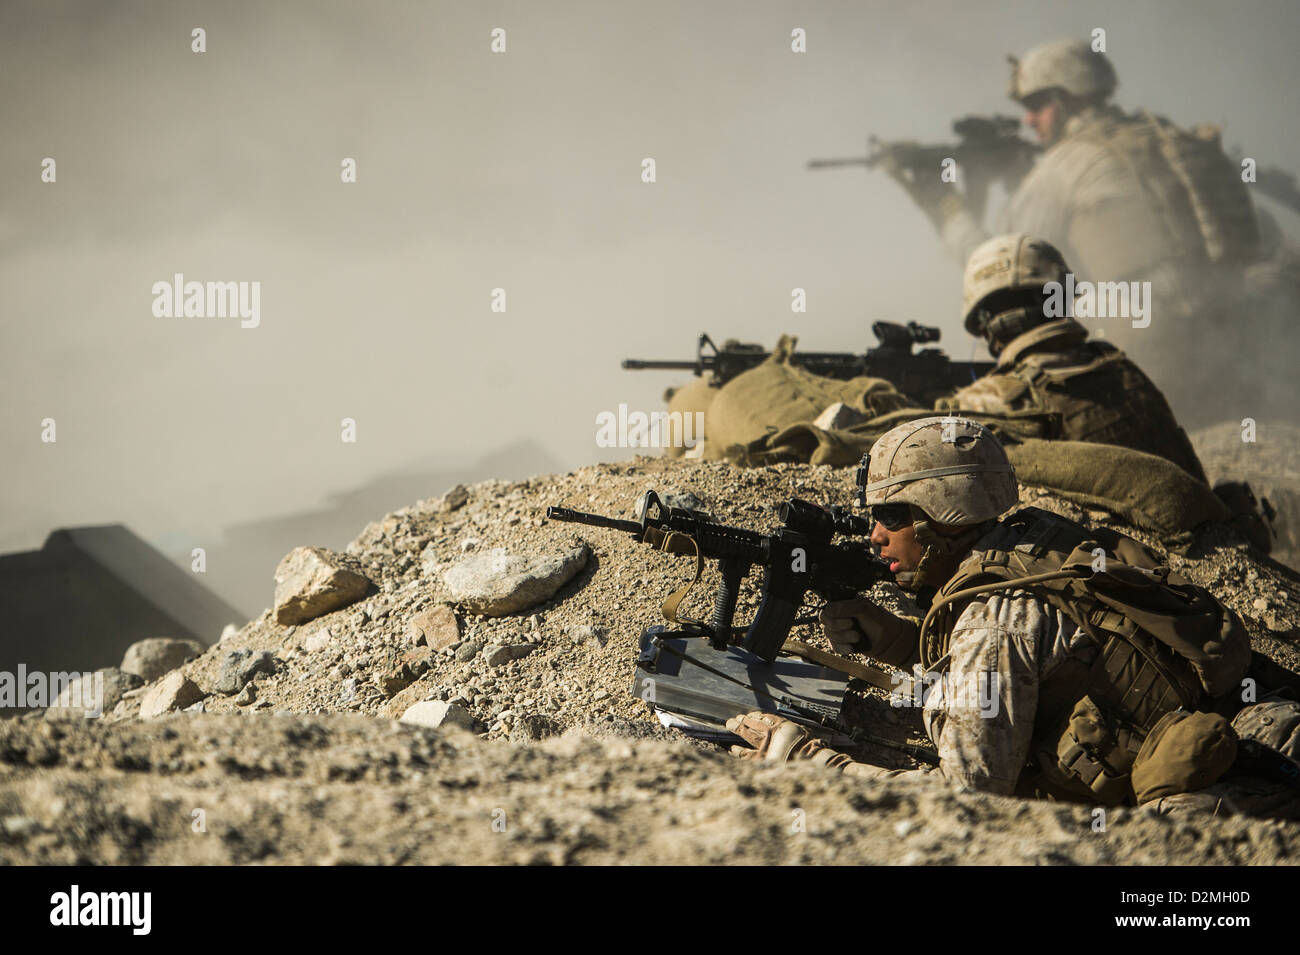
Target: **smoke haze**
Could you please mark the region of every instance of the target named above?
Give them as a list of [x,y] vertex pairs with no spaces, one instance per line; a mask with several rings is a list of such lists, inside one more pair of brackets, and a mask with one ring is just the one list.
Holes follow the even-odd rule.
[[[1294,110],[1300,7],[1293,3],[904,4],[868,3],[113,3],[93,2],[0,5],[0,53],[4,70],[0,279],[5,294],[0,551],[37,546],[53,527],[120,521],[172,553],[208,545],[233,524],[312,508],[330,496],[396,471],[453,472],[519,441],[541,446],[560,469],[633,454],[595,446],[595,415],[620,405],[655,410],[673,374],[620,371],[620,358],[690,358],[698,332],[768,344],[790,331],[810,350],[862,350],[874,319],[939,324],[950,355],[976,355],[958,320],[961,272],[902,190],[880,172],[805,170],[809,157],[861,155],[867,134],[944,142],[956,115],[1009,112],[1006,57],[1048,39],[1106,28],[1123,108],[1146,107],[1180,123],[1221,122],[1226,140],[1266,165],[1300,166]],[[262,323],[153,317],[151,286],[178,273],[196,281],[260,281]],[[791,315],[790,290],[807,289],[808,314]],[[357,159],[358,183],[339,182],[343,157]],[[508,53],[489,52],[492,28],[507,30]],[[807,30],[807,54],[789,52],[792,28]],[[57,160],[57,183],[40,182],[42,158]],[[356,419],[357,443],[340,441],[341,419]],[[190,52],[192,28],[206,29],[207,52]],[[642,158],[656,159],[658,182],[641,182]],[[490,311],[491,289],[506,289],[508,311]],[[57,444],[39,440],[44,418],[57,421]],[[1295,236],[1295,216],[1277,218]]]

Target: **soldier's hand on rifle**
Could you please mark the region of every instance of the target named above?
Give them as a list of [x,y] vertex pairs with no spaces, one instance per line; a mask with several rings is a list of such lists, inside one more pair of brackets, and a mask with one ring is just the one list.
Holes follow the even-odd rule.
[[862,769],[847,756],[829,747],[805,727],[770,713],[756,711],[745,715],[734,717],[726,722],[727,728],[750,744],[752,750],[742,746],[731,746],[731,753],[743,759],[773,761],[808,760],[818,765],[841,771]]
[[881,152],[877,164],[906,190],[918,207],[940,228],[949,218],[962,210],[966,200],[955,182],[946,182],[941,178],[943,169],[939,161],[928,161],[924,163],[908,160],[908,143],[898,143],[885,148]]
[[824,634],[836,652],[845,655],[855,651],[869,654],[879,660],[898,666],[906,666],[919,652],[918,642],[919,628],[917,619],[896,616],[867,598],[830,602],[824,607],[819,618],[823,626]]
[[870,645],[870,635],[875,612],[879,609],[872,601],[865,599],[855,599],[828,603],[822,610],[819,618],[823,626],[824,634],[831,644],[834,651],[845,656],[852,652],[867,652]]

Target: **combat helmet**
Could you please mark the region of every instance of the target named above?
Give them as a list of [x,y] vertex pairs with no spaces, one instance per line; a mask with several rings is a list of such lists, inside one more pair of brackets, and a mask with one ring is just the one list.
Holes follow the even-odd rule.
[[[885,433],[863,458],[857,474],[858,503],[864,507],[892,504],[909,504],[917,539],[925,548],[920,565],[913,574],[897,574],[899,585],[916,590],[925,584],[925,567],[935,555],[961,553],[969,549],[997,517],[1019,502],[1018,485],[1013,468],[1000,442],[987,427],[977,422],[956,416],[934,416],[907,422]],[[969,528],[966,533],[951,537],[936,533],[932,524]]]
[[963,281],[963,322],[969,334],[985,337],[995,355],[1012,339],[1037,326],[1052,320],[1043,309],[1044,286],[1049,282],[1064,283],[1069,268],[1062,255],[1052,244],[1024,233],[1001,235],[988,240],[975,249],[968,260]]
[[1023,59],[1008,57],[1012,65],[1010,97],[1020,102],[1035,94],[1057,89],[1086,100],[1105,100],[1118,86],[1116,73],[1105,53],[1093,51],[1087,40],[1061,39],[1036,46],[1025,54]]

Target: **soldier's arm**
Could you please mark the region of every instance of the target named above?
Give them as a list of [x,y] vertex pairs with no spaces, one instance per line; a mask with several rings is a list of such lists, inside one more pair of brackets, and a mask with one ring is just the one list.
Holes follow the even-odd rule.
[[948,672],[929,678],[924,717],[929,735],[939,749],[940,765],[933,769],[892,770],[857,762],[804,735],[779,758],[802,758],[858,777],[915,780],[940,778],[954,785],[1005,795],[1012,793],[1029,756],[1038,696],[1038,648],[1045,639],[1055,648],[1051,636],[1060,627],[1043,605],[1022,591],[1006,595],[996,594],[969,604],[958,618],[951,635]]
[[959,617],[951,634],[948,673],[927,696],[924,715],[927,730],[938,750],[940,762],[937,772],[953,784],[1004,795],[1012,793],[1029,757],[1038,697],[1038,648],[1044,633],[1054,625],[1042,604],[1020,591],[1009,595],[997,594],[972,602]]

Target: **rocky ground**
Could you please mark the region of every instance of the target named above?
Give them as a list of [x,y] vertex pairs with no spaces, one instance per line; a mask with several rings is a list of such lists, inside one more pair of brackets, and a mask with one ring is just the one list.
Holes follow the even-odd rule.
[[[793,494],[825,505],[850,501],[852,471],[797,465],[743,471],[724,464],[642,457],[519,482],[489,482],[420,502],[368,525],[340,556],[302,549],[283,565],[276,607],[178,667],[171,644],[147,649],[106,677],[107,708],[102,720],[70,719],[58,710],[0,721],[0,862],[769,862],[1246,863],[1291,861],[1300,849],[1300,824],[1223,818],[1181,819],[1115,809],[1100,832],[1091,810],[952,792],[929,784],[848,780],[807,766],[754,766],[709,745],[674,738],[629,691],[637,637],[659,618],[661,599],[691,576],[694,563],[650,550],[621,532],[545,520],[547,504],[627,518],[647,487],[710,511],[720,520],[765,530],[777,523],[774,505]],[[1245,617],[1257,646],[1285,666],[1300,670],[1300,591],[1294,571],[1256,553],[1230,529],[1208,529],[1173,567],[1214,592]],[[894,739],[924,740],[915,711],[891,709],[880,692],[855,682],[847,711]],[[1096,525],[1110,520],[1026,487],[1023,500]],[[855,755],[885,766],[910,765],[897,751],[865,749]],[[1207,467],[1232,469],[1237,448],[1225,442]],[[705,577],[687,612],[705,613],[712,577]],[[753,614],[757,594],[751,585],[742,596],[739,620]],[[813,627],[795,635],[819,644]]]

